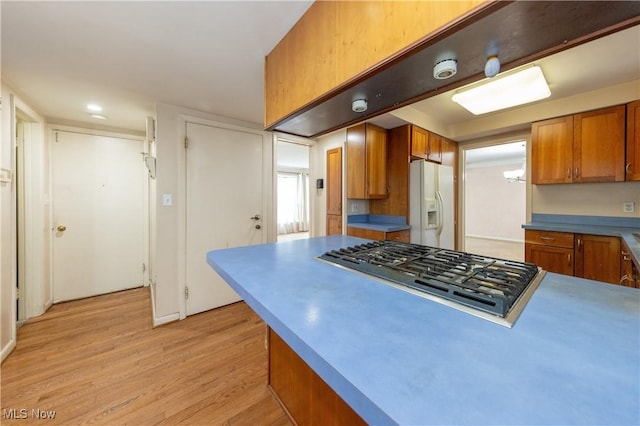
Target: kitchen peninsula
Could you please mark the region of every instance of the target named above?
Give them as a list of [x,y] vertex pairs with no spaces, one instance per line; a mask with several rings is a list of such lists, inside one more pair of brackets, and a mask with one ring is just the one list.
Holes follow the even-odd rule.
[[359,238],[338,235],[325,237],[213,251],[207,254],[208,262],[245,300],[264,320],[270,328],[368,424],[640,424],[640,290],[550,273],[546,275],[514,326],[510,329],[386,285],[367,277],[318,261],[316,257],[330,250],[366,242]]

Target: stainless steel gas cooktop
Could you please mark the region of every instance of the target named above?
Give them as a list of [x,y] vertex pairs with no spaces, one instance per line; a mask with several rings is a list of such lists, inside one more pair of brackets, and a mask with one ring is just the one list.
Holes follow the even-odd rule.
[[318,256],[321,260],[374,277],[385,283],[451,307],[508,327],[512,326],[542,279],[545,272],[533,264],[499,259],[451,250],[413,244],[390,241],[378,241],[330,251]]

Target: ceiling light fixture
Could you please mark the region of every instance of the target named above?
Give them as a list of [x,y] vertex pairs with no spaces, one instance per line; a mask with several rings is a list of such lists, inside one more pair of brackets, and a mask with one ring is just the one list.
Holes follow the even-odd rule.
[[352,109],[353,111],[358,113],[365,112],[367,109],[368,104],[366,99],[357,99],[352,102]]
[[99,114],[90,114],[91,117],[102,120],[106,120],[106,116]]
[[433,74],[434,78],[440,80],[449,78],[453,76],[457,73],[457,61],[454,59],[445,59],[436,63],[433,70]]
[[104,109],[99,105],[95,104],[87,104],[86,106],[87,110],[94,112],[100,112]]
[[476,115],[482,114],[507,108],[532,102],[549,97],[551,93],[539,66],[531,66],[515,73],[494,79],[480,85],[470,88],[460,90],[453,95],[452,100]]
[[500,65],[501,65],[497,55],[492,55],[487,58],[487,62],[486,62],[484,71],[486,77],[491,78],[495,77],[499,72],[500,70]]

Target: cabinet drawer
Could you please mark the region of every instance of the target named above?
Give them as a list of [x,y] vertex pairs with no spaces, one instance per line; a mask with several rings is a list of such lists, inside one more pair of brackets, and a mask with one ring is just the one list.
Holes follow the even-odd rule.
[[410,231],[408,230],[403,230],[401,231],[387,232],[385,237],[388,241],[389,240],[408,243],[410,242]]
[[533,230],[525,230],[525,242],[529,244],[534,244],[568,248],[574,248],[574,233]]

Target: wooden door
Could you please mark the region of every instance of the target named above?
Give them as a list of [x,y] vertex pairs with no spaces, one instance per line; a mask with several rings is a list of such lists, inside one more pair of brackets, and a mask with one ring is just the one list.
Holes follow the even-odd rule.
[[532,123],[532,145],[531,149],[532,155],[531,165],[532,183],[539,184],[572,183],[573,165],[573,116],[567,116],[558,118]]
[[626,149],[626,181],[640,181],[640,101],[636,101],[631,103],[627,104],[627,126]]
[[57,302],[92,296],[142,286],[144,282],[144,234],[146,201],[144,187],[147,183],[147,174],[141,154],[144,150],[143,141],[68,132],[56,131],[52,149],[53,259],[53,301]]
[[207,264],[206,255],[210,250],[258,244],[266,241],[264,227],[267,222],[263,217],[264,188],[263,183],[269,174],[264,172],[263,155],[265,140],[262,134],[249,131],[236,130],[192,123],[187,123],[187,134],[189,144],[186,153],[186,275],[185,280],[188,291],[186,302],[186,314],[191,315],[241,300],[240,296]]
[[437,163],[441,163],[442,159],[442,136],[429,132],[428,140],[427,159]]
[[370,124],[366,124],[366,194],[368,199],[383,198],[387,198],[387,138],[385,129]]
[[574,275],[574,266],[573,249],[525,243],[525,258],[526,262],[533,263],[547,271],[567,275]]
[[575,276],[600,281],[617,284],[620,282],[620,273],[621,269],[620,260],[620,241],[618,237],[601,236],[584,234],[576,234],[575,249],[576,253]]
[[326,158],[327,169],[326,174],[326,190],[327,212],[326,235],[342,234],[342,148],[338,147],[327,151]]
[[427,158],[427,153],[428,141],[429,135],[427,131],[423,129],[416,126],[411,126],[411,156],[413,157],[425,159]]
[[574,174],[573,178],[574,182],[591,182],[624,181],[625,177],[625,128],[626,110],[624,105],[576,114],[574,118],[574,147],[573,158]]

